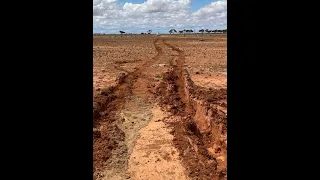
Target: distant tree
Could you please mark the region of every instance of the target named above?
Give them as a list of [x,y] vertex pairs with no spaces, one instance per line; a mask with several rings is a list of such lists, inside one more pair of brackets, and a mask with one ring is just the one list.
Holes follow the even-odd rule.
[[172,29],[168,32],[171,33],[169,34],[176,33],[178,32],[174,29]]
[[211,31],[207,29],[206,28],[205,32],[210,33]]
[[152,30],[148,30],[147,33],[150,34],[152,33]]
[[189,29],[191,30],[187,30],[187,32],[192,33],[193,33],[193,30]]
[[122,34],[126,33],[123,31],[122,31],[118,31]]
[[181,34],[185,31],[182,30],[178,32],[180,33]]
[[198,31],[202,33],[204,32],[204,29],[202,29],[200,30]]

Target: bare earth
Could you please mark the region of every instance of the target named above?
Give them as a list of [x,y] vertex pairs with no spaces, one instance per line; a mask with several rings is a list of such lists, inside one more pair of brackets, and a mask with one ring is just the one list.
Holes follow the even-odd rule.
[[124,179],[143,180],[153,179],[160,180],[211,179],[209,180],[226,179],[227,139],[226,141],[227,128],[226,121],[227,117],[226,64],[227,49],[226,51],[227,35],[188,35],[184,36],[178,35],[157,36],[151,35],[111,35],[107,36],[93,36],[94,86],[94,120],[93,138],[94,160],[93,175],[96,180],[120,180]]

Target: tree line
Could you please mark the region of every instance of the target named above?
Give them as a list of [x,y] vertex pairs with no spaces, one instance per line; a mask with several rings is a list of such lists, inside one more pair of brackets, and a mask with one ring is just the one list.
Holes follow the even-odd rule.
[[[196,31],[191,29],[187,29],[186,31],[186,29],[177,31],[176,29],[170,29],[169,32],[171,34],[177,34],[175,33],[183,34],[188,33],[186,34],[192,33],[196,33]],[[213,30],[205,29],[201,29],[197,31],[199,32],[198,33],[227,33],[227,29],[219,30],[217,29]],[[147,32],[142,32],[139,34],[151,34],[152,32],[152,30],[148,30]],[[94,33],[94,35],[107,35],[104,33]],[[126,34],[126,32],[121,30],[118,32],[121,34]],[[133,33],[128,33],[131,34]]]
[[[219,30],[218,29],[212,30],[207,29],[203,30],[205,29],[201,29],[197,32],[201,33],[205,33],[203,32],[210,33],[227,33],[227,29]],[[196,31],[191,29],[187,30],[186,29],[177,31],[178,30],[172,29],[171,30],[170,28],[169,33],[172,34],[179,32],[180,34],[187,33],[196,33]]]

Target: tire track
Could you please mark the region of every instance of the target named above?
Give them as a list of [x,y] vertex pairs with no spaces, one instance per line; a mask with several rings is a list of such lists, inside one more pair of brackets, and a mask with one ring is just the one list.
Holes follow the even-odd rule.
[[226,165],[225,161],[226,155],[226,115],[218,112],[215,106],[219,100],[226,98],[226,92],[222,91],[211,90],[211,91],[195,86],[188,74],[187,70],[183,69],[185,58],[184,52],[178,48],[166,42],[163,43],[179,54],[178,58],[170,71],[165,74],[164,82],[158,87],[158,95],[161,95],[160,104],[175,115],[177,120],[172,122],[171,125],[173,128],[172,134],[174,135],[174,146],[178,149],[184,165],[187,170],[187,175],[192,179],[226,179]]
[[[184,67],[185,59],[184,51],[168,43],[166,38],[156,38],[153,43],[157,52],[156,56],[140,65],[131,73],[120,67],[117,69],[125,72],[118,79],[118,85],[104,90],[94,100],[94,179],[148,179],[152,178],[161,179],[175,178],[186,179],[222,179],[226,179],[226,164],[224,160],[226,156],[226,144],[225,140],[226,128],[226,115],[218,112],[215,106],[220,100],[226,99],[225,91],[209,90],[195,86]],[[163,67],[161,70],[151,66],[155,63],[166,62],[171,57],[173,61],[168,69]],[[182,160],[181,163],[177,156],[158,149],[163,145],[172,152],[177,151]],[[162,80],[156,83],[153,76],[167,70],[162,76]],[[179,169],[179,173],[175,175],[172,171],[168,171],[169,167]],[[156,119],[167,113],[172,112],[162,120]],[[157,104],[161,106],[163,110],[155,109]],[[157,154],[161,154],[165,159],[158,158]],[[150,164],[149,169],[144,168],[145,164]],[[171,128],[171,136],[167,134]],[[141,161],[134,157],[140,157]],[[181,164],[185,167],[181,168]]]
[[[153,43],[157,52],[157,55],[140,66],[134,71],[126,74],[123,73],[118,79],[118,84],[114,87],[103,89],[100,94],[94,97],[94,115],[93,120],[94,124],[93,135],[94,161],[93,163],[94,179],[104,179],[106,175],[105,170],[112,166],[112,168],[118,170],[122,176],[118,177],[121,179],[124,175],[123,171],[125,171],[128,157],[129,156],[128,149],[126,142],[126,137],[127,135],[122,124],[124,119],[119,113],[120,110],[125,108],[126,102],[132,98],[136,88],[136,84],[140,77],[141,80],[142,75],[151,64],[158,60],[158,59],[163,53],[161,48],[158,44],[159,39],[156,39]],[[117,179],[115,176],[113,179]]]
[[144,63],[134,71],[133,72],[129,72],[121,68],[119,68],[119,70],[127,72],[127,74],[122,74],[118,79],[118,84],[114,87],[112,87],[102,90],[101,94],[97,95],[98,96],[94,98],[94,103],[96,103],[94,109],[94,126],[96,126],[97,121],[101,121],[100,115],[107,111],[107,113],[111,105],[110,103],[113,101],[112,106],[113,106],[111,110],[113,111],[123,104],[124,97],[130,96],[131,92],[132,86],[134,82],[150,64],[157,60],[163,53],[161,47],[157,44],[159,40],[160,39],[156,39],[153,43],[156,49],[157,53],[157,55],[150,60]]
[[[183,180],[188,179],[185,174],[185,170],[179,157],[177,151],[172,142],[173,137],[170,133],[171,129],[167,125],[162,119],[168,116],[168,114],[159,108],[156,102],[156,98],[153,96],[151,99],[155,100],[149,105],[152,111],[152,117],[148,124],[144,127],[139,130],[139,138],[137,138],[136,142],[130,155],[128,172],[133,180],[144,180],[153,179],[157,180],[170,179],[178,179]],[[156,47],[159,54],[157,63],[162,63],[166,62],[170,59],[172,55],[172,51],[165,45],[163,39],[159,39]],[[139,89],[138,94],[146,94],[146,89],[136,88]],[[152,68],[145,69],[148,71],[154,71],[158,68]],[[151,73],[147,73],[147,76],[152,77],[156,72]],[[161,68],[164,69],[169,70],[166,68]],[[144,80],[142,78],[138,80]],[[142,83],[138,83],[141,85]]]

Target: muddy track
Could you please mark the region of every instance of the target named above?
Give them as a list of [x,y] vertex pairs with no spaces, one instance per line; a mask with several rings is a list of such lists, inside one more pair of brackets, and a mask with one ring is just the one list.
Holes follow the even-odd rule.
[[[171,70],[165,74],[164,82],[158,87],[158,92],[160,97],[160,104],[175,115],[177,115],[180,120],[172,122],[171,125],[173,129],[172,133],[175,137],[174,142],[175,147],[179,150],[183,163],[186,168],[188,176],[193,179],[226,179],[226,137],[226,115],[218,112],[216,107],[213,105],[218,104],[218,100],[226,99],[226,90],[215,91],[211,91],[195,86],[190,77],[187,71],[183,69],[185,58],[184,52],[178,48],[173,46],[166,42],[164,43],[173,50],[179,53],[179,57]],[[209,151],[215,151],[212,153]]]
[[[94,150],[94,165],[93,169],[94,173],[94,179],[98,179],[106,176],[102,173],[106,167],[112,163],[109,159],[115,155],[113,155],[115,151],[119,154],[123,155],[124,157],[128,156],[128,148],[124,146],[125,137],[125,133],[118,124],[122,123],[117,121],[123,121],[124,118],[120,116],[118,112],[125,107],[125,102],[131,97],[133,93],[134,85],[138,78],[143,76],[142,72],[161,56],[162,52],[161,48],[157,46],[158,38],[153,43],[157,51],[157,55],[148,61],[143,64],[134,71],[132,72],[123,73],[119,76],[117,85],[113,87],[102,89],[100,94],[96,95],[94,98],[94,109],[93,113],[94,115],[93,120],[94,128],[93,132]],[[122,162],[118,162],[115,166],[121,166],[118,168],[123,168],[127,162],[120,158]]]
[[[141,178],[141,175],[155,171],[160,174],[156,179],[165,179],[169,178],[180,179],[226,179],[226,115],[218,110],[219,101],[226,99],[226,90],[208,90],[194,85],[187,71],[183,67],[186,58],[183,51],[167,42],[165,38],[158,38],[153,43],[157,52],[156,56],[141,65],[131,73],[120,67],[116,68],[124,72],[118,79],[118,85],[103,90],[94,99],[94,130],[93,134],[94,148],[94,179],[150,179],[147,175]],[[182,163],[172,152],[172,156],[165,155],[163,161],[167,161],[162,168],[156,153],[163,153],[154,149],[148,150],[148,156],[139,157],[146,160],[147,165],[152,158],[156,158],[156,164],[150,164],[151,169],[146,169],[140,165],[143,161],[130,158],[131,153],[138,157],[147,150],[148,143],[165,141],[156,139],[163,136],[168,144],[158,144],[159,147],[165,145],[167,149],[172,145],[171,152],[177,151],[182,160]],[[167,69],[162,75],[162,79],[159,83],[155,82],[153,77],[158,70],[151,65],[165,61],[170,57],[175,57]],[[148,135],[148,133],[153,132],[154,127],[161,128],[156,130],[163,133],[156,136]],[[174,168],[179,173],[168,172],[167,168]],[[173,138],[166,134],[168,130],[168,125]],[[155,107],[157,103],[162,109],[162,113]],[[157,117],[163,117],[163,122],[158,122]],[[179,163],[183,164],[184,169],[179,167]],[[158,115],[168,113],[169,115]],[[141,143],[136,146],[136,142]],[[154,155],[149,157],[150,153]],[[161,173],[166,175],[160,176]]]
[[[101,93],[94,97],[94,128],[98,122],[99,121],[101,121],[101,115],[104,115],[104,111],[105,113],[109,112],[108,109],[114,111],[120,107],[123,103],[124,97],[130,95],[130,89],[132,89],[132,86],[134,82],[141,74],[151,63],[155,61],[163,54],[162,50],[157,44],[158,40],[160,39],[156,39],[153,43],[157,51],[157,55],[151,59],[152,60],[147,61],[139,67],[134,71],[132,72],[127,71],[121,67],[117,67],[118,69],[127,73],[128,74],[122,73],[118,78],[118,84],[114,87],[110,87],[102,90]],[[115,102],[116,103],[112,103],[112,109],[110,109],[111,107],[111,102]]]

